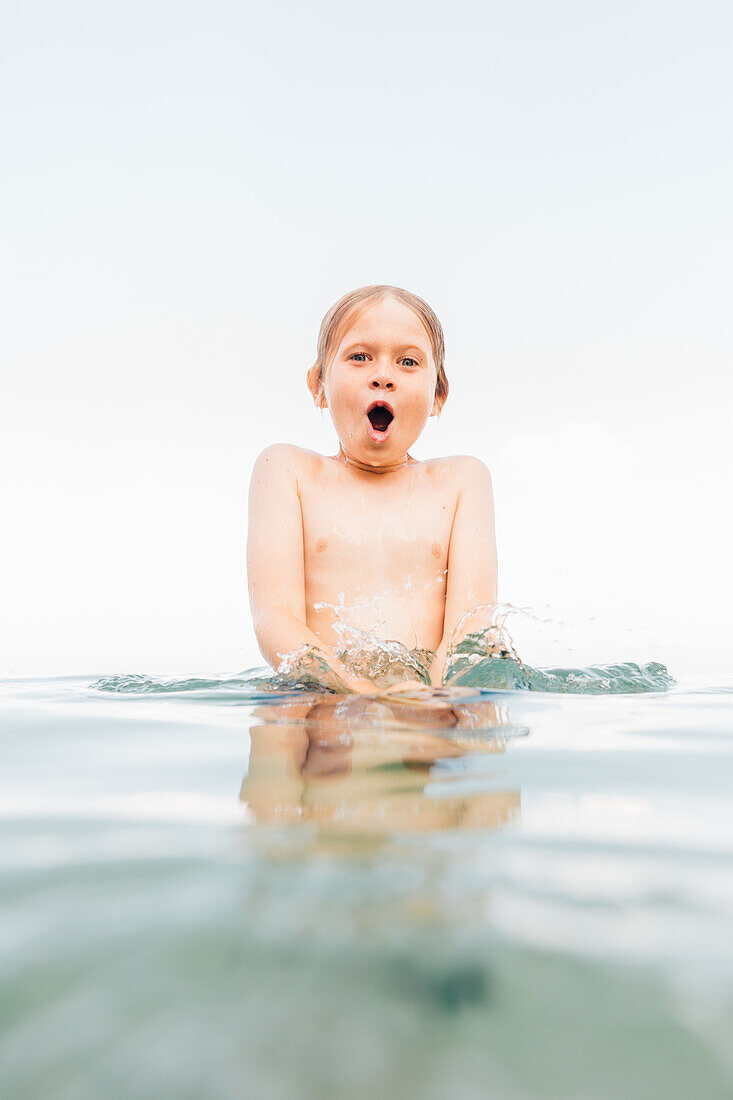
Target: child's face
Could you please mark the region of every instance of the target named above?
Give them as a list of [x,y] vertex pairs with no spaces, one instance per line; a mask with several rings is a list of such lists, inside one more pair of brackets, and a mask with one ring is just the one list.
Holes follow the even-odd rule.
[[364,309],[346,330],[327,370],[323,388],[331,417],[345,453],[350,457],[374,466],[399,462],[420,435],[429,416],[440,411],[435,399],[436,369],[429,336],[421,321],[411,309],[398,300],[388,297]]

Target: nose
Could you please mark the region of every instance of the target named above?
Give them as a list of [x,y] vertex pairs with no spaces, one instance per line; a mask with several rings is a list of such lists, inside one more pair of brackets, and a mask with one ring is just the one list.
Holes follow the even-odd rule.
[[388,370],[382,366],[376,365],[369,384],[371,389],[384,389],[389,391],[393,391],[395,386]]

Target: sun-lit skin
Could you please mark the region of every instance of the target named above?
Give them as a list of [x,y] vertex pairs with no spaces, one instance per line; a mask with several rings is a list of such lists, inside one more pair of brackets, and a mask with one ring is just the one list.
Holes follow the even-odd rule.
[[[437,373],[428,333],[419,318],[399,301],[388,298],[366,310],[346,331],[327,369],[322,393],[313,395],[320,407],[328,408],[343,451],[347,457],[378,468],[405,460],[406,454],[421,434],[429,417],[441,411],[435,395]],[[385,439],[375,439],[369,428],[366,412],[371,402],[384,400],[391,406],[396,417]]]
[[[416,314],[398,299],[388,296],[351,317],[327,366],[323,386],[310,382],[315,404],[329,411],[340,442],[337,454],[325,456],[283,443],[268,447],[258,458],[251,478],[248,547],[249,590],[255,630],[262,654],[273,667],[304,644],[316,647],[351,691],[375,691],[374,685],[348,672],[334,651],[355,630],[437,653],[430,672],[433,685],[441,683],[450,636],[461,617],[475,606],[496,603],[496,557],[492,487],[489,471],[479,459],[463,456],[417,462],[408,454],[430,417],[441,410],[436,394],[436,369],[429,334]],[[367,412],[375,402],[391,407],[393,420],[372,425]]]

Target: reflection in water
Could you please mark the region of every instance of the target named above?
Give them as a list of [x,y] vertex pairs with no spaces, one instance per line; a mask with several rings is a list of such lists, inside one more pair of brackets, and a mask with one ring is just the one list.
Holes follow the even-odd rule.
[[[587,698],[487,694],[453,686],[429,697],[355,699],[321,693],[277,695],[241,676],[220,680],[137,681],[89,691],[86,678],[0,684],[0,732],[5,750],[0,778],[3,920],[0,1096],[120,1100],[136,1097],[242,1097],[397,1097],[535,1100],[713,1100],[733,1097],[733,799],[733,694],[711,690]],[[249,725],[252,730],[252,767],[237,806]],[[526,721],[533,734],[512,744],[516,723]]]
[[457,702],[439,698],[426,702],[407,699],[378,700],[355,696],[319,696],[287,705],[257,707],[255,714],[259,722],[251,727],[250,766],[239,793],[258,823],[310,822],[326,832],[357,833],[375,838],[397,831],[410,832],[450,829],[492,829],[511,821],[519,812],[521,792],[504,787],[505,772],[496,757],[503,753],[508,738],[528,733],[525,727],[511,727],[506,706],[490,701]]

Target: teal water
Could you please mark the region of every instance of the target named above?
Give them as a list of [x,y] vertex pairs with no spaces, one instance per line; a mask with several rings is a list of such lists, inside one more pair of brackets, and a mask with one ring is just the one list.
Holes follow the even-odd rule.
[[[663,664],[656,662],[642,664],[628,662],[580,667],[534,668],[518,660],[490,658],[482,658],[477,661],[465,660],[459,655],[451,664],[451,678],[445,688],[468,687],[475,689],[536,691],[555,694],[623,694],[666,691],[676,682]],[[249,670],[232,677],[210,678],[162,679],[139,674],[100,677],[90,685],[101,691],[123,694],[155,694],[196,693],[199,699],[204,691],[214,692],[213,698],[222,703],[231,693],[236,701],[270,699],[273,692],[288,695],[308,690],[337,693],[329,684],[334,679],[327,673],[318,680],[317,674],[323,672],[323,664],[314,660],[310,651],[307,662],[299,662],[298,671],[275,675],[269,669]],[[385,685],[399,682],[399,677],[394,676],[395,664],[388,656],[386,674],[374,676],[374,661],[355,670]],[[420,665],[408,666],[403,662],[396,667],[406,676],[414,676],[429,685],[429,671]]]
[[[257,673],[163,681],[145,676],[4,681],[0,686],[1,808],[0,1095],[15,1098],[303,1097],[714,1098],[733,1096],[733,685],[672,681],[660,665],[543,671],[551,679],[501,688],[470,684],[471,669],[431,699],[368,699],[300,689]],[[511,676],[511,661],[479,674]]]

